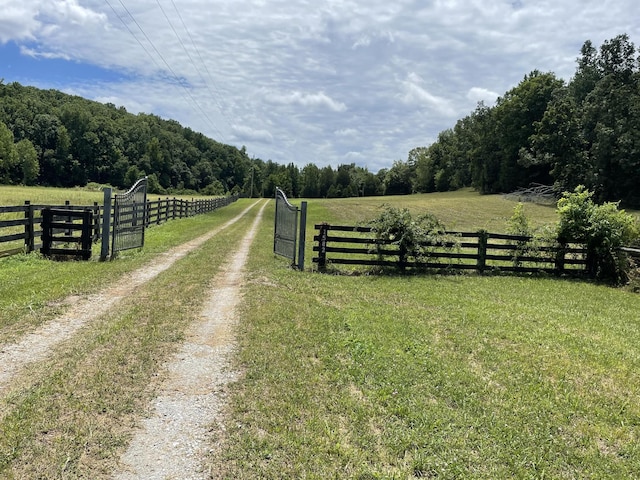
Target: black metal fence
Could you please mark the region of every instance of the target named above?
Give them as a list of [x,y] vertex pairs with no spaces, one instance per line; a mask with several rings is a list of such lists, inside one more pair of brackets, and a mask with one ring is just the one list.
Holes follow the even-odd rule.
[[112,257],[116,256],[118,252],[130,249],[139,248],[144,245],[144,232],[147,225],[147,210],[146,203],[147,179],[146,177],[137,181],[127,192],[114,195],[113,204],[113,219],[112,228],[113,228],[111,253]]

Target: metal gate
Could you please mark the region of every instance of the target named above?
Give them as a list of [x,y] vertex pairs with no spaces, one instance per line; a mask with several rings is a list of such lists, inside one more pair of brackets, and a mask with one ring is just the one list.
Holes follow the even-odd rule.
[[120,251],[142,247],[144,244],[144,233],[147,219],[146,214],[147,209],[146,205],[147,177],[136,182],[130,190],[122,194],[114,194],[113,215],[113,234],[111,254],[113,258]]
[[[274,253],[285,257],[291,260],[293,266],[296,264],[296,247],[298,247],[298,263],[297,265],[300,270],[304,270],[304,249],[305,245],[306,211],[307,203],[303,201],[301,210],[290,204],[285,194],[280,188],[276,188],[276,208],[274,238]],[[300,241],[298,244],[298,214],[301,213],[300,226]]]

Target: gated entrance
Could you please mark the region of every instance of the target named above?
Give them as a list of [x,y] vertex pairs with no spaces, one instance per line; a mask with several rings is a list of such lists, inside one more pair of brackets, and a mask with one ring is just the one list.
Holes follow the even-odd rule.
[[117,252],[129,249],[138,248],[144,246],[144,234],[146,223],[146,208],[147,176],[134,184],[129,191],[122,194],[114,194],[113,215],[113,233],[111,254],[112,258],[116,256]]
[[[300,209],[289,202],[285,194],[280,188],[276,188],[276,208],[274,238],[274,253],[285,257],[291,260],[292,265],[296,265],[296,247],[298,247],[297,251],[298,259],[297,268],[304,271],[304,258],[305,238],[306,222],[307,202],[302,202]],[[298,214],[300,214],[300,226],[299,231],[300,239],[298,243]]]

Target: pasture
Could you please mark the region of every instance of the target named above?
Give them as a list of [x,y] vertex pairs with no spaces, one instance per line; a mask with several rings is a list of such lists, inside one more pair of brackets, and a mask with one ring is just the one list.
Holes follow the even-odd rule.
[[[213,428],[207,468],[214,478],[404,478],[634,478],[640,470],[640,315],[639,295],[593,283],[540,276],[420,275],[351,276],[292,271],[283,258],[273,256],[273,203],[267,209],[249,259],[237,335],[238,346],[235,368],[241,375],[228,391],[225,426]],[[108,478],[163,376],[161,365],[179,347],[185,327],[195,318],[209,280],[242,234],[243,225],[236,225],[157,277],[118,308],[57,349],[49,360],[28,369],[0,400],[0,478]],[[82,295],[226,221],[250,203],[244,199],[213,213],[170,222],[149,229],[144,250],[127,252],[115,262],[57,263],[34,256],[18,256],[0,260],[0,342],[6,343],[41,324],[66,307],[59,300],[71,294]],[[310,259],[314,223],[359,223],[375,216],[381,203],[434,213],[450,229],[504,231],[516,204],[497,196],[483,197],[467,191],[382,199],[310,200],[306,258]],[[525,212],[537,225],[555,222],[554,208],[526,204]]]
[[[224,446],[211,461],[211,470],[224,472],[224,478],[481,478],[632,478],[640,471],[640,374],[640,315],[640,298],[635,294],[587,282],[540,277],[458,275],[454,276],[358,276],[313,274],[290,271],[282,260],[273,258],[269,238],[272,226],[265,224],[250,261],[251,283],[245,294],[238,366],[245,374],[232,388],[226,431],[217,433]],[[471,230],[478,226],[500,231],[516,205],[499,197],[480,197],[468,191],[448,194],[390,198],[312,201],[309,206],[310,224],[324,221],[354,223],[374,216],[382,202],[435,213],[448,226]],[[555,222],[554,209],[527,204],[524,211],[539,223]]]

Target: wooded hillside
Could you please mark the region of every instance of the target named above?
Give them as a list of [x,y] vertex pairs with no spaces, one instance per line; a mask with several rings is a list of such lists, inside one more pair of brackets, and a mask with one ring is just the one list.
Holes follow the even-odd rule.
[[[43,90],[14,83],[6,85],[0,83],[0,183],[18,183],[68,187],[81,186],[93,182],[121,187],[129,186],[144,173],[150,175],[152,187],[155,191],[188,189],[216,193],[242,188],[250,162],[245,150],[219,143],[173,121],[146,114],[133,115],[111,104],[103,104],[53,90]],[[15,147],[11,153],[11,143],[15,143]]]

